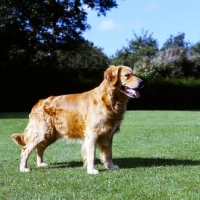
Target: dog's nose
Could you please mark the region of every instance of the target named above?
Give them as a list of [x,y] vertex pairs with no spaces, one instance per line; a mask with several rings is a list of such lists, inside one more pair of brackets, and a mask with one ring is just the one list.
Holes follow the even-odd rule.
[[140,89],[144,87],[144,81],[141,79],[139,79],[138,83],[139,81],[139,87]]

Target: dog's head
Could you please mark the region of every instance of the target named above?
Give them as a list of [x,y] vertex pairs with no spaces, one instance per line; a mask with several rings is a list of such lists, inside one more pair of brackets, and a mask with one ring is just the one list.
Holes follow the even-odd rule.
[[118,88],[121,92],[125,94],[129,97],[134,98],[138,98],[140,97],[140,93],[137,91],[142,88],[144,84],[142,80],[140,78],[136,77],[131,68],[126,66],[111,66],[105,71],[104,76],[104,78],[107,82],[113,86]]

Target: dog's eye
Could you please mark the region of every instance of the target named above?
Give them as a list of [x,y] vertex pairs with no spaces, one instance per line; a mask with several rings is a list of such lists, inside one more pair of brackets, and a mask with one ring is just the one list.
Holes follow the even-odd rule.
[[125,74],[125,76],[127,79],[130,78],[131,74]]

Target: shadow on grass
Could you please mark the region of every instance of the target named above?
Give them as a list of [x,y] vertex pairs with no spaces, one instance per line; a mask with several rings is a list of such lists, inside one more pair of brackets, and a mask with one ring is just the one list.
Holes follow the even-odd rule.
[[165,166],[181,166],[179,165],[186,166],[191,166],[200,165],[200,161],[196,160],[181,160],[177,159],[155,158],[115,158],[117,159],[113,159],[113,162],[118,165],[121,167],[119,168],[129,168],[144,167]]
[[50,168],[72,168],[79,167],[83,166],[83,162],[79,161],[72,161],[68,162],[63,162],[51,163],[49,164]]
[[[113,163],[119,166],[121,169],[126,168],[146,167],[151,167],[158,166],[156,167],[175,166],[196,166],[200,165],[200,161],[196,160],[182,160],[174,159],[156,158],[115,158],[114,160],[113,158]],[[80,162],[74,161],[70,161],[72,162],[65,162],[55,163],[51,163],[50,166],[52,168],[66,168],[70,167],[70,168],[83,166],[83,164],[80,160]],[[100,161],[96,159],[95,164],[100,164]]]

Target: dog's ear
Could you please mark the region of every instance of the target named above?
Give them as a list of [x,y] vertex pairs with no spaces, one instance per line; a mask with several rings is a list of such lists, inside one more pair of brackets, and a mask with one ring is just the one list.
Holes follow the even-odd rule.
[[114,85],[115,84],[118,82],[120,67],[117,67],[113,65],[109,67],[104,73],[104,79],[108,81],[110,83]]

